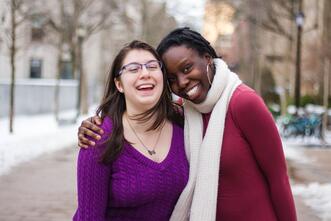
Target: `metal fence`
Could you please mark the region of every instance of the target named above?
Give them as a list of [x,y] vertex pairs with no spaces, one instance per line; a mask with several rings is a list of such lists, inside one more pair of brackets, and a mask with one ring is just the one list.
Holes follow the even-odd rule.
[[[29,115],[45,113],[52,112],[54,111],[55,97],[56,80],[48,79],[26,79],[22,80],[17,80],[15,86],[15,115]],[[76,80],[61,80],[59,83],[59,109],[63,111],[64,110],[75,109],[77,102],[77,88],[78,84]],[[7,117],[9,110],[10,88],[10,82],[2,80],[0,83],[0,117]]]

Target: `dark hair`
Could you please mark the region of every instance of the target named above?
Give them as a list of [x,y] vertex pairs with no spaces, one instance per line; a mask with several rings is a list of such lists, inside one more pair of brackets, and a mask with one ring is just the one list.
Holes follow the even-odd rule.
[[196,49],[199,54],[200,55],[204,55],[202,54],[207,53],[213,58],[217,58],[219,57],[216,52],[215,50],[205,38],[199,33],[193,30],[192,30],[188,27],[184,27],[182,28],[178,28],[170,32],[167,36],[162,39],[157,48],[157,51],[161,57],[170,47],[175,46],[179,46],[184,45],[188,47],[189,48]]
[[[119,52],[113,61],[111,69],[108,75],[104,94],[101,103],[96,112],[103,120],[107,115],[111,118],[113,126],[111,135],[107,141],[106,147],[101,157],[101,162],[105,163],[109,163],[116,159],[116,158],[123,148],[124,140],[124,133],[122,119],[123,114],[126,109],[124,93],[123,94],[118,91],[114,81],[118,74],[123,64],[123,61],[129,52],[135,49],[149,51],[157,60],[161,60],[154,48],[146,43],[136,40],[124,46]],[[133,117],[138,121],[145,122],[153,116],[157,116],[155,121],[148,130],[154,130],[160,127],[164,122],[167,119],[180,125],[183,126],[183,118],[177,110],[176,112],[172,99],[170,89],[167,85],[166,75],[164,66],[162,67],[163,79],[163,90],[159,100],[155,106],[143,113],[139,114]]]

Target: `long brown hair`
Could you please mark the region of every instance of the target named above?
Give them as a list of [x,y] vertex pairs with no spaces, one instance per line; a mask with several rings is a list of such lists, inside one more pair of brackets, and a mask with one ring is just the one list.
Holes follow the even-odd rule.
[[[101,157],[101,162],[106,163],[113,162],[123,149],[124,139],[124,132],[123,128],[122,117],[126,109],[124,94],[119,92],[116,87],[114,80],[117,78],[123,64],[123,61],[128,53],[134,49],[145,50],[151,53],[156,59],[160,61],[160,58],[155,49],[146,43],[136,40],[134,40],[121,49],[113,61],[111,69],[108,75],[104,94],[100,105],[97,110],[97,115],[104,119],[107,115],[111,118],[113,126],[110,137],[106,142],[106,147]],[[180,125],[183,126],[183,118],[177,107],[176,107],[172,101],[170,89],[167,83],[167,79],[164,66],[162,67],[163,79],[163,90],[160,98],[155,106],[143,113],[134,116],[137,121],[145,122],[153,116],[156,116],[155,121],[147,131],[158,129],[164,122],[167,119]]]

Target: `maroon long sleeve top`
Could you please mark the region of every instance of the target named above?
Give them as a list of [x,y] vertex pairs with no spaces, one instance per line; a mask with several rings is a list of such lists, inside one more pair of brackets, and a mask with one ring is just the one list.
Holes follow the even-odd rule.
[[[251,89],[244,85],[240,85],[234,93],[230,101],[226,117],[221,156],[219,183],[217,209],[217,221],[296,221],[296,215],[294,202],[287,173],[286,163],[282,147],[282,143],[273,119],[270,113],[267,109],[262,99]],[[210,114],[204,114],[204,124],[205,130],[208,125]]]

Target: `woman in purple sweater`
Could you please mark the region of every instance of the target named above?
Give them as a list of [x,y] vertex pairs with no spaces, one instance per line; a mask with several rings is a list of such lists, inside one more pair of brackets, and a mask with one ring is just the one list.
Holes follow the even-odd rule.
[[[241,82],[237,75],[231,72],[223,60],[219,58],[209,42],[198,33],[188,28],[179,28],[168,34],[160,43],[157,50],[166,68],[169,84],[173,92],[184,99],[184,106],[185,124],[184,128],[185,140],[185,148],[190,164],[189,180],[178,201],[170,219],[172,221],[237,221],[296,221],[295,207],[287,174],[286,163],[279,134],[272,117],[262,99],[251,89]],[[78,144],[82,147],[89,142],[83,135],[97,136],[92,131],[98,131],[96,126],[85,120],[80,128],[80,140]],[[101,122],[98,118],[94,117],[92,122]]]
[[171,95],[166,80],[165,72],[159,57],[153,48],[147,44],[139,41],[134,41],[122,48],[114,60],[108,78],[103,99],[97,111],[97,115],[103,120],[101,127],[104,132],[100,140],[94,140],[96,148],[81,149],[78,158],[78,208],[72,220],[77,221],[103,221],[107,220],[128,221],[140,220],[149,221],[165,221],[169,219],[177,201],[188,180],[188,162],[185,155],[183,140],[182,117],[171,101]]

